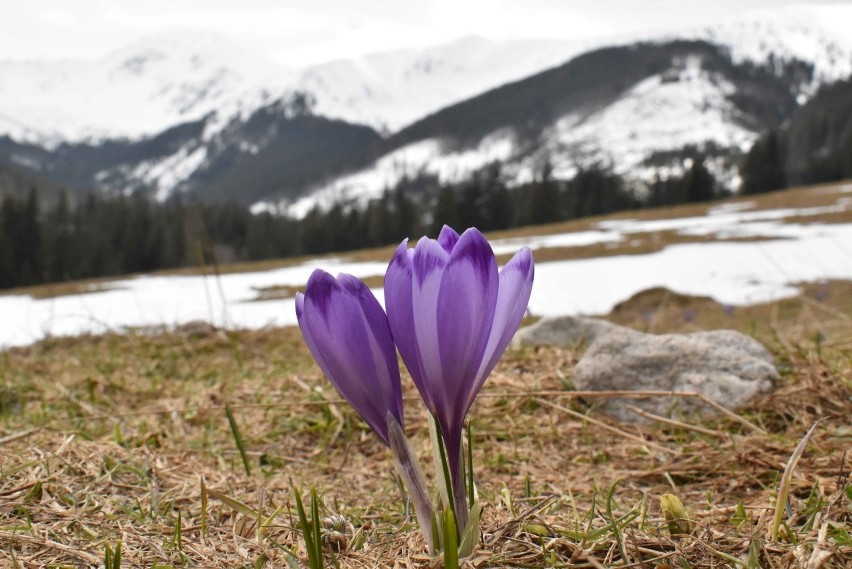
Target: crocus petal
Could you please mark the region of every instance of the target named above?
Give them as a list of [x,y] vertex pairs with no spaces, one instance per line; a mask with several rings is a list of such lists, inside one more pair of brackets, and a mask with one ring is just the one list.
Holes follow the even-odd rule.
[[459,239],[458,233],[450,227],[444,224],[438,238],[438,241],[442,248],[448,253],[452,251]]
[[452,252],[443,274],[437,307],[437,321],[439,332],[440,356],[443,374],[447,380],[446,385],[449,405],[461,408],[474,384],[486,347],[493,320],[494,310],[497,300],[499,279],[495,256],[485,237],[477,229],[469,229],[461,237]]
[[468,229],[460,238],[451,254],[443,275],[437,306],[437,323],[439,331],[440,361],[444,380],[439,388],[435,387],[436,410],[445,440],[448,459],[456,481],[460,472],[461,442],[464,418],[476,383],[477,373],[481,364],[491,328],[497,299],[499,278],[494,253],[484,236],[476,229]]
[[412,299],[413,321],[421,371],[420,383],[417,387],[431,411],[436,412],[437,406],[436,395],[445,382],[442,367],[442,356],[439,345],[440,332],[437,321],[437,308],[439,301],[439,292],[444,271],[450,255],[434,240],[424,238],[419,240],[411,258],[412,274]]
[[531,293],[534,275],[534,266],[532,254],[528,248],[524,247],[514,255],[499,273],[499,289],[491,332],[481,365],[477,374],[477,380],[468,402],[468,408],[472,405],[474,398],[506,349],[525,314]]
[[348,290],[360,305],[367,330],[372,333],[366,337],[370,341],[372,357],[376,358],[373,362],[379,375],[379,381],[378,386],[382,389],[381,400],[389,403],[385,409],[385,413],[391,413],[401,426],[403,418],[401,384],[399,374],[399,369],[396,352],[386,313],[379,302],[367,286],[359,279],[351,275],[342,273],[338,275],[338,280],[344,288]]
[[[407,247],[408,243],[407,239],[400,244],[391,260],[384,279],[384,293],[388,319],[394,341],[418,389],[423,385],[423,375],[415,329],[412,294],[413,286],[412,250]],[[424,401],[430,406],[426,395],[421,391]]]
[[309,349],[328,379],[385,443],[389,444],[386,415],[389,411],[402,423],[402,409],[399,373],[389,327],[381,307],[365,285],[353,277],[343,276],[341,283],[326,272],[318,270],[311,275],[304,295],[297,295],[296,304],[297,318]]

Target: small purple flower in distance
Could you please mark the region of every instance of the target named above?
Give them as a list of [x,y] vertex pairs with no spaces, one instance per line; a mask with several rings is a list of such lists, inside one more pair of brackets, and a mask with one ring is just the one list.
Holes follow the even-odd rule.
[[295,301],[298,322],[309,350],[328,379],[386,445],[390,445],[388,430],[389,415],[403,426],[401,386],[399,368],[393,341],[386,314],[373,294],[365,284],[351,275],[341,274],[336,279],[325,271],[315,270],[309,279],[304,294],[298,292]]
[[496,258],[489,243],[476,228],[467,229],[461,236],[445,225],[437,240],[422,238],[413,249],[408,248],[407,240],[402,242],[392,258],[385,277],[385,298],[390,326],[397,347],[426,405],[438,421],[444,440],[455,491],[463,496],[461,449],[464,420],[481,387],[503,353],[524,316],[530,296],[534,273],[533,257],[529,249],[523,248],[498,272]]

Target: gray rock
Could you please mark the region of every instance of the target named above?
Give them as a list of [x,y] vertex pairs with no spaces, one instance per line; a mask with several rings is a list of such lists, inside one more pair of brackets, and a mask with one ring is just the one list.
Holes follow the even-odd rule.
[[[584,341],[591,342],[574,370],[572,380],[577,389],[585,391],[653,391],[696,392],[729,409],[741,408],[757,395],[771,390],[779,377],[771,355],[758,341],[736,331],[721,330],[681,334],[656,335],[643,333],[596,319],[575,317],[545,318],[531,326],[518,331],[514,340],[515,345],[539,344],[572,347]],[[712,408],[696,398],[662,396],[650,398],[589,398],[590,403],[620,420],[631,422],[647,421],[627,408],[631,405],[658,415],[673,417],[715,412]]]
[[[729,409],[741,408],[757,395],[771,390],[778,378],[771,356],[757,341],[736,331],[725,330],[687,334],[651,335],[615,329],[600,337],[589,346],[574,370],[573,383],[579,390],[608,391],[613,390],[696,392]],[[627,408],[631,405],[658,415],[673,417],[715,412],[712,408],[696,398],[672,396],[639,399],[625,398],[609,398],[592,401],[605,412],[623,421],[642,422],[643,418]]]
[[603,320],[591,318],[567,316],[559,317],[544,318],[529,326],[519,329],[513,339],[513,345],[517,346],[526,345],[547,345],[561,347],[571,347],[584,343],[590,343],[600,336],[616,329],[626,329]]
[[217,331],[217,328],[208,322],[203,320],[193,320],[179,325],[176,329],[177,332],[190,337],[204,337],[212,335]]

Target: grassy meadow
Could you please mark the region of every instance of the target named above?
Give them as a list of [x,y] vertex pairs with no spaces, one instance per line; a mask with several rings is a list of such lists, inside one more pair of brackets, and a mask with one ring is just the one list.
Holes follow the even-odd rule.
[[[443,567],[442,559],[428,556],[413,514],[402,499],[389,452],[326,381],[308,353],[297,327],[251,331],[206,330],[56,338],[0,353],[0,566],[9,567],[168,567],[305,567],[307,555],[296,521],[293,490],[316,488],[321,501],[327,567]],[[654,421],[635,426],[614,422],[594,409],[598,394],[576,392],[570,377],[583,348],[509,348],[484,388],[471,413],[475,472],[484,509],[480,544],[462,567],[843,568],[852,565],[852,282],[804,283],[801,296],[733,310],[710,300],[653,288],[624,301],[607,316],[612,321],[655,333],[732,327],[758,338],[773,352],[782,378],[775,392],[761,397],[740,413],[686,423]],[[427,421],[412,381],[403,373],[406,431],[432,479]],[[755,198],[760,207],[813,207],[830,192],[796,191]],[[703,214],[708,206],[698,205],[612,216],[658,218]],[[586,229],[597,219],[515,231],[494,238]],[[618,253],[610,248],[596,251],[543,250],[536,260]],[[779,488],[790,491],[777,536],[771,536]],[[665,247],[675,235],[637,235],[648,247]],[[353,254],[358,259],[389,259],[390,248]],[[797,460],[790,460],[805,435],[819,421]],[[847,217],[828,214],[812,222],[851,222]],[[684,509],[679,512],[668,495],[677,496]],[[293,294],[292,290],[270,290],[259,294]]]

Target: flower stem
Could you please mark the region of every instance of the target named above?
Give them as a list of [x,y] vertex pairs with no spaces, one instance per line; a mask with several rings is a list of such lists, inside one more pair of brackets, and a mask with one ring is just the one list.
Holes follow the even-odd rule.
[[426,541],[429,552],[433,555],[435,548],[433,526],[434,514],[431,500],[422,470],[414,452],[400,425],[392,414],[388,413],[387,418],[389,442],[398,472],[413,504],[418,523]]
[[447,453],[444,435],[436,417],[430,415],[430,426],[433,442],[433,446],[436,456],[436,467],[439,480],[443,481],[441,492],[445,507],[452,509],[457,528],[464,528],[468,517],[468,508],[466,496],[466,488],[464,472],[464,463],[461,445],[457,445],[459,452],[455,462],[457,468],[453,469]]

